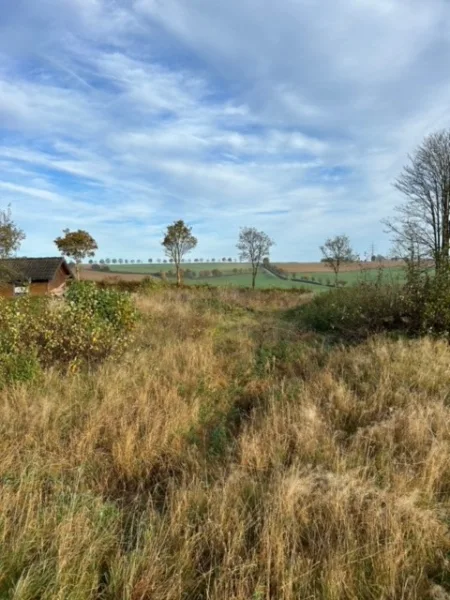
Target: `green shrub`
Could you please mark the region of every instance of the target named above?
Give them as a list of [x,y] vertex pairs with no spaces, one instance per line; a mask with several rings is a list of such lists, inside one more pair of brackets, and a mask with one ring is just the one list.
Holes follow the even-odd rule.
[[425,333],[430,334],[450,336],[450,273],[444,273],[434,276],[414,270],[407,273],[407,282],[402,285],[397,282],[387,283],[380,276],[374,281],[365,280],[353,286],[344,287],[340,281],[339,286],[328,293],[317,296],[308,304],[298,310],[297,315],[302,324],[321,332],[334,333],[347,339],[360,339],[373,333],[396,330],[416,335]]
[[83,364],[93,364],[105,359],[110,355],[123,352],[131,340],[131,335],[136,323],[137,314],[130,296],[112,289],[103,289],[92,283],[74,283],[68,291],[65,300],[22,298],[14,300],[0,300],[0,379],[3,383],[13,381],[24,381],[34,378],[43,366],[66,365],[74,369]]
[[35,352],[31,351],[24,351],[14,354],[10,353],[0,354],[0,388],[5,384],[9,384],[15,382],[25,382],[34,380],[41,374],[41,366]]
[[410,324],[408,305],[403,289],[399,286],[389,285],[383,285],[376,283],[362,283],[355,286],[333,289],[326,293],[315,296],[311,302],[300,308],[297,314],[301,323],[312,329],[322,332],[335,334],[348,339],[358,339],[363,338],[372,333],[396,329],[407,329]]

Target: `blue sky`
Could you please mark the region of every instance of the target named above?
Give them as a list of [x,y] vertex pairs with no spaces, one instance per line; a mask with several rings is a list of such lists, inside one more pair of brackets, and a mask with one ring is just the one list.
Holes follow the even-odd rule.
[[226,0],[14,0],[0,0],[0,207],[10,203],[16,220],[28,234],[21,253],[28,255],[55,255],[53,240],[65,228],[85,228],[99,241],[99,257],[148,258],[161,256],[160,243],[165,226],[176,219],[185,218],[200,239],[196,256],[234,256],[239,226],[255,226],[269,233],[277,243],[271,255],[278,260],[316,260],[325,237],[346,232],[360,254],[375,244],[377,252],[386,252],[390,245],[380,222],[401,199],[391,185],[409,154],[427,133],[450,125],[450,3],[446,0]]

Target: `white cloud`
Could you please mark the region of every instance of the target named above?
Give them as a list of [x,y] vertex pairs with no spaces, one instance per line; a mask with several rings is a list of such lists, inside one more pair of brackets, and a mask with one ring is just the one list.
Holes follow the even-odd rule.
[[9,202],[29,235],[23,250],[29,254],[52,253],[52,240],[63,226],[84,226],[98,237],[103,254],[157,255],[163,225],[180,216],[194,223],[202,244],[202,254],[231,255],[239,226],[253,224],[268,231],[278,242],[275,254],[279,259],[314,259],[319,245],[326,236],[347,230],[361,253],[374,240],[382,251],[388,247],[380,221],[399,199],[391,184],[408,154],[427,132],[450,124],[450,88],[446,74],[450,42],[445,26],[450,16],[450,6],[443,0],[424,3],[417,0],[325,0],[319,5],[313,0],[289,0],[262,4],[254,0],[218,2],[207,0],[137,0],[128,3],[123,0],[44,0],[35,6],[19,0],[8,8],[0,30],[0,203]]

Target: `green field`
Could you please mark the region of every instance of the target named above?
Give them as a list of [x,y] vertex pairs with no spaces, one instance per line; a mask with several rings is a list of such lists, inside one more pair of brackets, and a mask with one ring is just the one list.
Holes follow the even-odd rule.
[[[118,272],[149,274],[165,271],[175,270],[174,264],[154,263],[145,264],[109,265],[111,271]],[[182,269],[190,269],[197,272],[207,270],[219,269],[223,272],[232,272],[234,268],[242,269],[240,268],[250,269],[250,263],[223,263],[219,262],[211,263],[189,263],[187,262],[182,264]]]
[[[222,271],[223,275],[218,277],[198,277],[194,279],[185,278],[185,283],[193,285],[198,284],[208,284],[214,286],[232,286],[247,287],[251,286],[251,273],[233,273],[233,269],[250,269],[249,263],[217,263],[183,263],[183,268],[197,272],[216,269]],[[262,268],[258,274],[256,284],[258,288],[281,288],[285,289],[300,288],[305,288],[315,292],[322,292],[328,289],[325,285],[321,286],[313,284],[280,279]],[[174,264],[153,263],[150,264],[109,265],[110,273],[154,274],[162,272],[175,271]],[[362,270],[355,271],[345,271],[340,273],[339,280],[345,281],[348,286],[363,280],[375,280],[379,275],[379,271],[375,269]],[[382,268],[382,276],[388,281],[401,281],[404,277],[404,271],[402,267]],[[334,283],[334,273],[328,272],[305,272],[305,276],[309,279],[324,284],[328,282]],[[296,278],[302,278],[302,273],[296,273]]]
[[[192,270],[196,272],[208,270],[218,269],[224,273],[224,276],[203,278],[199,277],[193,279],[185,278],[185,283],[189,285],[207,284],[213,286],[226,286],[251,287],[251,273],[240,274],[236,274],[231,271],[236,268],[240,269],[242,268],[249,269],[249,264],[237,263],[183,263],[183,268]],[[280,288],[284,289],[301,288],[310,289],[316,291],[320,291],[321,287],[310,284],[282,280],[262,269],[258,273],[256,284],[257,288]],[[122,265],[110,265],[110,272],[114,273],[153,274],[161,272],[175,271],[174,264],[156,264]]]
[[[339,274],[339,280],[344,281],[349,285],[363,281],[374,281],[380,276],[380,271],[384,280],[391,282],[403,281],[405,276],[405,271],[403,267],[387,267],[380,270],[376,269],[363,269],[355,271],[344,271]],[[309,279],[313,278],[318,282],[325,284],[329,281],[333,285],[335,278],[333,271],[323,273],[323,272],[305,272],[305,274],[299,273],[294,274],[297,278],[301,278],[305,276]]]

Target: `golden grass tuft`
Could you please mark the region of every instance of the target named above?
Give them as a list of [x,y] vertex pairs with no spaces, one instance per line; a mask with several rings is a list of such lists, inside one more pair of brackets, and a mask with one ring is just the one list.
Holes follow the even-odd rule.
[[296,330],[281,314],[304,299],[298,295],[167,289],[136,299],[142,315],[138,343],[118,362],[108,362],[94,372],[63,376],[50,370],[39,383],[4,388],[0,395],[0,598],[30,599],[230,600],[365,599],[382,600],[444,598],[450,589],[449,553],[450,485],[450,349],[446,343],[427,339],[409,341],[375,338],[359,346],[326,348],[321,341]]

